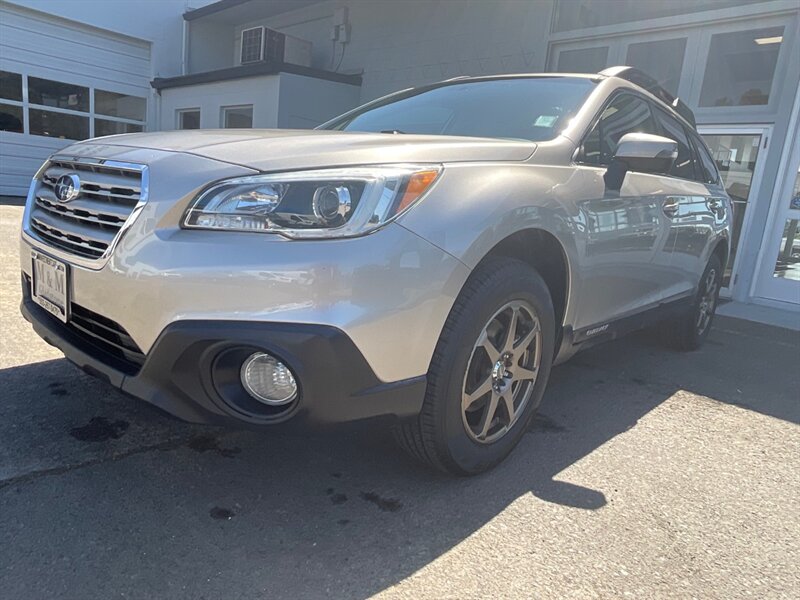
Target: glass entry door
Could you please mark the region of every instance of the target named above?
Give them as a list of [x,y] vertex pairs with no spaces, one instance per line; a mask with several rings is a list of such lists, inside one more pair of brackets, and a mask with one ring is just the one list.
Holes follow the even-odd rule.
[[[772,209],[772,224],[767,229],[763,244],[758,276],[755,288],[755,295],[770,300],[792,303],[800,307],[800,123],[795,116],[795,134],[789,138],[794,141],[785,150],[785,166],[779,172]],[[800,92],[798,92],[798,103],[800,106]]]
[[765,147],[772,129],[767,126],[701,126],[697,129],[709,147],[722,177],[723,184],[734,204],[734,223],[730,257],[723,280],[723,295],[730,296],[732,288],[736,283],[737,256],[749,237],[749,224],[753,214],[752,206],[758,190],[766,152]]

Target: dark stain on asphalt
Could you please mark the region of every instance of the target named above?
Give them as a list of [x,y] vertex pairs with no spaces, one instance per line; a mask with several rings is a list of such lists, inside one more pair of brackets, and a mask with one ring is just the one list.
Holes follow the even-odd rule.
[[215,452],[224,457],[228,458],[232,458],[241,453],[241,449],[237,447],[231,447],[229,448],[221,447],[218,439],[210,435],[199,435],[193,437],[187,442],[187,446],[191,449],[197,452],[202,453],[209,451]]
[[537,413],[534,417],[531,425],[528,430],[530,432],[540,432],[555,433],[567,431],[567,428],[561,425],[546,415]]
[[395,512],[401,509],[403,505],[399,500],[388,498],[383,498],[375,492],[361,492],[359,495],[362,500],[375,504],[381,511],[388,512]]
[[348,499],[346,495],[342,493],[335,493],[330,496],[330,501],[335,505],[339,505],[345,503]]
[[54,396],[65,396],[70,393],[63,387],[63,382],[53,382],[49,383],[47,387],[50,389],[50,394]]
[[236,514],[230,510],[226,508],[216,506],[209,510],[210,515],[213,519],[220,520],[230,520]]
[[346,495],[342,493],[335,493],[335,489],[331,487],[326,489],[326,495],[328,495],[333,505],[339,505],[345,503],[348,499]]
[[346,525],[350,523],[350,520],[348,519],[339,519],[337,522],[338,524],[342,526]]
[[630,380],[634,383],[641,386],[645,386],[647,383],[646,381],[640,378],[636,377],[632,377]]
[[101,442],[121,438],[125,433],[129,427],[129,422],[122,420],[111,421],[104,417],[93,417],[86,425],[79,427],[71,428],[70,435],[76,439],[86,442]]
[[341,478],[342,474],[339,472],[333,472],[332,471],[331,476],[338,479]]

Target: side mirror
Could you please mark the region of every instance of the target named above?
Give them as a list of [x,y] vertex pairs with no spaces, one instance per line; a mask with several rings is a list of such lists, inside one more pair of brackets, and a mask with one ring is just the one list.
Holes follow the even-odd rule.
[[627,170],[660,174],[669,172],[677,158],[678,150],[678,144],[673,140],[660,136],[643,133],[627,133],[619,141],[613,160],[604,177],[608,189],[620,190]]

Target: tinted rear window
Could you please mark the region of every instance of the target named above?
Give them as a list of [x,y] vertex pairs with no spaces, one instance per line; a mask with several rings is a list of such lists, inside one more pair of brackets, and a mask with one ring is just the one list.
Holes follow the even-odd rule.
[[398,97],[391,98],[329,124],[327,128],[350,131],[465,136],[545,141],[555,138],[581,106],[595,86],[594,82],[586,78],[543,77],[476,81],[446,84],[433,89],[409,92]]

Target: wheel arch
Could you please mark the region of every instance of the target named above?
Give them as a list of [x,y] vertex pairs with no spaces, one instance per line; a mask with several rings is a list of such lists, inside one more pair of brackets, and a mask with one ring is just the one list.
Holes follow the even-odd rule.
[[566,315],[571,287],[571,273],[567,250],[555,235],[543,228],[527,228],[512,233],[495,244],[483,257],[476,266],[476,270],[487,261],[500,257],[515,258],[535,268],[545,281],[552,299],[557,329],[556,349],[558,347]]
[[714,245],[709,257],[716,255],[722,264],[723,270],[726,268],[730,255],[729,241],[727,237],[721,237]]

